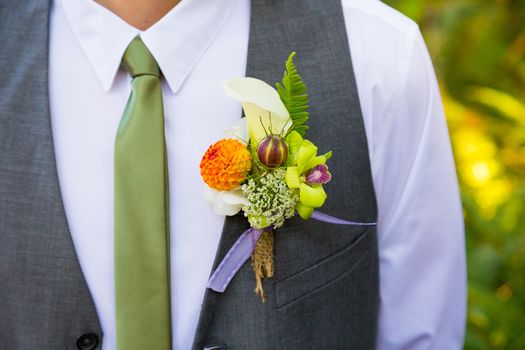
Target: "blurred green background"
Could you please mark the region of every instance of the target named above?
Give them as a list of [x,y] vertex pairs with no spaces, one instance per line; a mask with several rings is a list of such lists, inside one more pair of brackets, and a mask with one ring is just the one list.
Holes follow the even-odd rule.
[[525,0],[386,0],[388,4],[414,19],[420,26],[430,51],[440,83],[460,181],[466,226],[469,284],[468,327],[464,349],[525,349]]

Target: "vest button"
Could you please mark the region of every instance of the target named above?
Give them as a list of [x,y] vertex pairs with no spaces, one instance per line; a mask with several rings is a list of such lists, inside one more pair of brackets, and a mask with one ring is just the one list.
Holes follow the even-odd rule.
[[91,333],[87,333],[80,336],[77,341],[77,345],[78,349],[83,350],[93,350],[97,348],[98,344],[98,338],[96,334]]

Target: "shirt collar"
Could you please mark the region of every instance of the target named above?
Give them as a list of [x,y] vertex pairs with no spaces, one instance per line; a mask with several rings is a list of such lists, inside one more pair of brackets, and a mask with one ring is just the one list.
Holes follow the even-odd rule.
[[155,24],[145,31],[138,30],[104,7],[92,0],[58,0],[76,37],[94,69],[105,91],[109,91],[112,85],[120,65],[121,59],[128,45],[135,36],[140,35],[143,41],[155,58],[172,92],[177,93],[185,79],[212,42],[231,12],[236,0],[209,1],[205,0],[183,0]]

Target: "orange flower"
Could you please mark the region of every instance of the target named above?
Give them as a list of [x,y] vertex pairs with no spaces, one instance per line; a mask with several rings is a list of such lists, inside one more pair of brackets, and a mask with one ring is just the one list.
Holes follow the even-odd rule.
[[232,139],[223,139],[208,148],[200,163],[201,175],[205,183],[212,188],[221,191],[229,191],[239,186],[246,178],[251,167],[251,155],[246,146],[238,140]]

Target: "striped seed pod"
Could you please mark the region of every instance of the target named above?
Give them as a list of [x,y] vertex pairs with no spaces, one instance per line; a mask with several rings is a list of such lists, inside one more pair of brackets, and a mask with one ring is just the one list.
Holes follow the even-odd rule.
[[287,146],[285,142],[282,138],[277,135],[269,135],[262,140],[259,144],[257,150],[258,158],[262,164],[269,168],[275,168],[279,166],[285,162],[287,158],[288,154],[288,150]]

